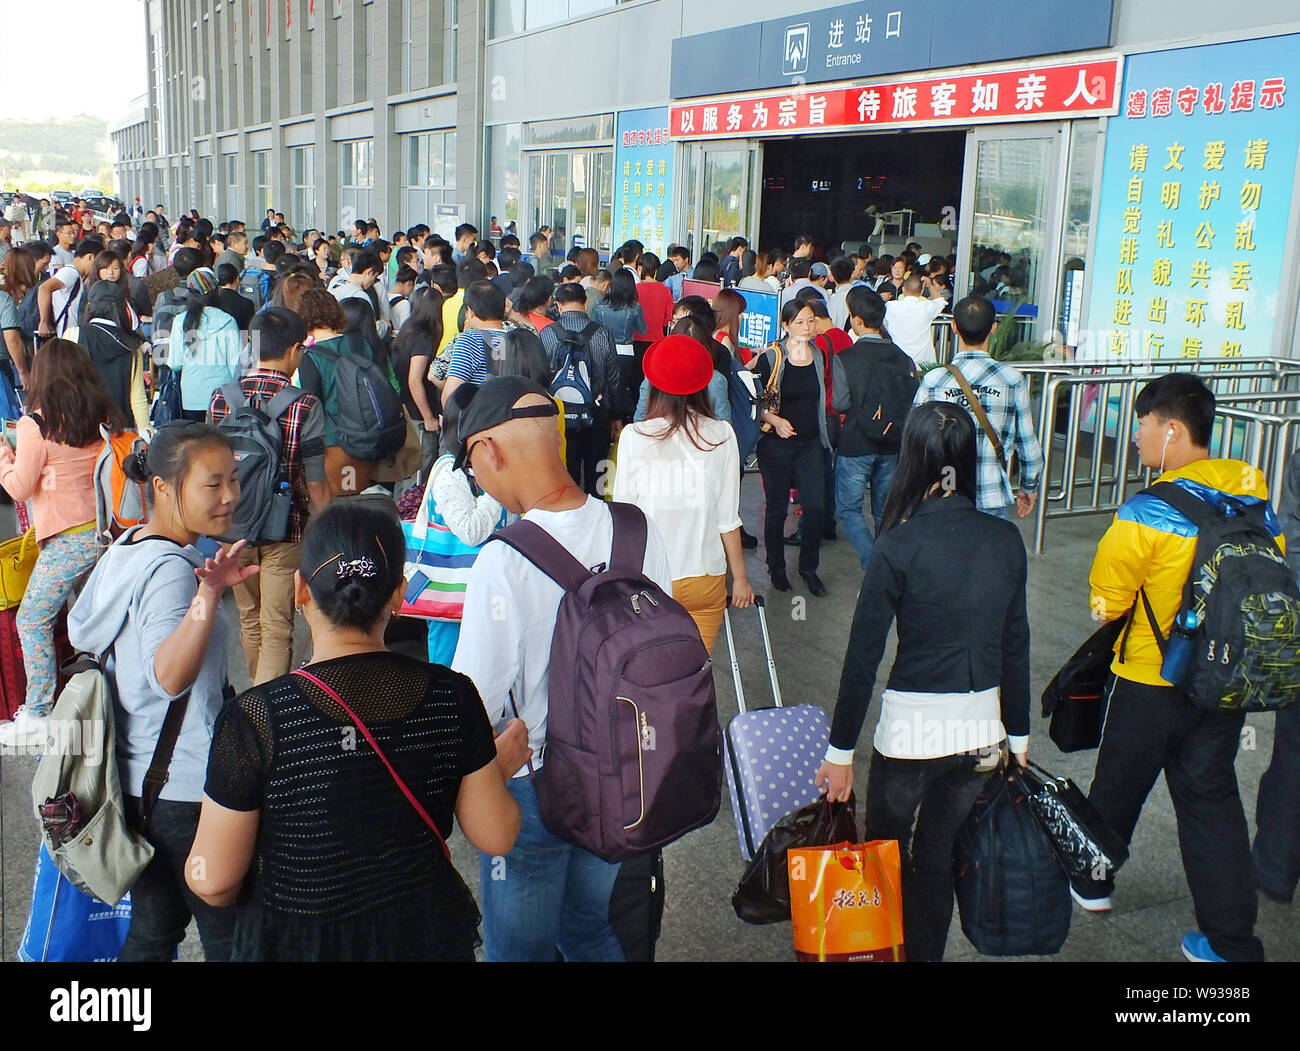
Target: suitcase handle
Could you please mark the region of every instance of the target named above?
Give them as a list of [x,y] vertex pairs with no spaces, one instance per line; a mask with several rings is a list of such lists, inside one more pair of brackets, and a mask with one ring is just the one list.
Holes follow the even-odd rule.
[[[780,709],[783,705],[765,614],[765,602],[763,596],[756,594],[754,604],[757,609],[769,672],[772,693],[776,707]],[[743,687],[728,609],[724,607],[724,621],[738,707],[741,713],[746,711]]]

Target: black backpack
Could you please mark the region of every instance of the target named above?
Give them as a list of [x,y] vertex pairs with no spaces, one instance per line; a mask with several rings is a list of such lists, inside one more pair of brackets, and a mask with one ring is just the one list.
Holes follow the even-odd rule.
[[855,414],[852,423],[862,436],[876,443],[897,445],[900,441],[903,424],[912,406],[919,385],[912,362],[901,349],[895,348],[896,354],[879,354],[870,372],[871,380],[864,397],[862,410]]
[[1033,815],[1024,789],[1000,772],[993,774],[957,836],[954,851],[954,874],[962,931],[980,954],[988,956],[1050,955],[1059,951],[1068,936],[1072,915],[1068,878],[1054,855],[1050,842]]
[[38,331],[40,319],[39,315],[38,296],[39,282],[27,291],[17,306],[17,316],[21,334],[27,343],[34,343]]
[[1168,640],[1164,638],[1142,593],[1146,614],[1164,660],[1161,676],[1182,689],[1193,703],[1210,710],[1236,712],[1272,711],[1289,706],[1300,696],[1300,589],[1274,539],[1266,500],[1222,494],[1223,505],[1219,508],[1172,482],[1159,482],[1143,491],[1177,509],[1197,527],[1196,554]]
[[392,387],[385,369],[367,358],[317,346],[308,351],[333,362],[337,400],[337,414],[333,419],[338,445],[347,455],[363,462],[373,463],[384,459],[402,448],[406,439],[406,421],[399,397]]
[[252,402],[243,391],[239,380],[231,380],[220,388],[229,412],[216,425],[230,442],[236,461],[240,495],[226,540],[246,539],[251,545],[286,540],[291,502],[290,481],[283,455],[283,434],[279,420],[305,392],[288,384],[263,405]]
[[594,425],[596,409],[591,377],[590,342],[599,325],[591,320],[581,331],[571,331],[557,321],[560,344],[560,364],[549,389],[550,394],[564,405],[565,431],[588,429]]

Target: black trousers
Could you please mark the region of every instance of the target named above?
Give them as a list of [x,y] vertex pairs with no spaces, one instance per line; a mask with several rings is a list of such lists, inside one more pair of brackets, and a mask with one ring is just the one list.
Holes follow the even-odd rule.
[[760,438],[756,450],[765,493],[764,539],[768,566],[785,570],[784,531],[791,487],[798,489],[801,509],[799,573],[817,572],[826,513],[825,460],[819,438],[798,438],[782,439],[770,433]]
[[989,776],[975,769],[982,759],[978,755],[962,754],[932,759],[895,759],[873,751],[866,794],[865,840],[897,839],[902,862],[903,928],[907,961],[941,961],[952,917],[954,899],[953,851],[957,835]]
[[[1089,799],[1126,843],[1130,842],[1145,800],[1163,769],[1175,812],[1184,871],[1191,891],[1197,923],[1217,954],[1230,961],[1262,961],[1264,948],[1253,932],[1257,911],[1248,832],[1234,767],[1245,715],[1212,711],[1195,706],[1175,687],[1145,685],[1112,676],[1108,691],[1108,707]],[[1114,880],[1098,888],[1108,894]]]
[[602,498],[606,495],[603,490],[609,481],[610,426],[608,420],[598,418],[592,427],[580,430],[565,429],[566,465],[570,475],[587,494]]
[[[208,962],[225,962],[230,959],[237,911],[235,907],[217,907],[206,904],[190,891],[185,881],[185,865],[196,833],[201,804],[197,802],[158,800],[143,836],[155,847],[155,854],[131,889],[132,914],[129,930],[119,958],[123,962],[169,962],[182,940],[191,917],[195,919],[205,958]],[[129,823],[132,828],[140,828],[140,797],[125,797]]]
[[1257,832],[1253,850],[1256,878],[1259,885],[1275,897],[1289,899],[1293,897],[1300,881],[1300,704],[1294,704],[1276,714],[1274,747],[1270,765],[1260,781],[1257,799]]

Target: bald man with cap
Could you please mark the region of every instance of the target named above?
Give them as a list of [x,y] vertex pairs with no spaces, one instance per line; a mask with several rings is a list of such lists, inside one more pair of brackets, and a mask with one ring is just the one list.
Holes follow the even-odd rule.
[[[545,765],[550,652],[563,589],[510,545],[489,542],[480,552],[469,577],[460,636],[452,668],[473,680],[495,729],[501,732],[515,715],[527,725],[533,760],[514,775],[508,787],[522,809],[522,827],[514,848],[503,859],[481,854],[481,898],[484,946],[488,961],[554,961],[557,950],[569,961],[622,961],[623,951],[610,920],[610,897],[620,868],[549,833],[541,821],[530,771]],[[461,413],[457,433],[462,446],[455,466],[471,470],[479,485],[510,511],[541,527],[585,567],[605,566],[612,554],[613,524],[608,504],[583,492],[566,471],[560,452],[556,404],[542,387],[520,376],[505,376],[486,381]],[[665,545],[653,522],[648,521],[643,574],[671,594],[671,577]]]

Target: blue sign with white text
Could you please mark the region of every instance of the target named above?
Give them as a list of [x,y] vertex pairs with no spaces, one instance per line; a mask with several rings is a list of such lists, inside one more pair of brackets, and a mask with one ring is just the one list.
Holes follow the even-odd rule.
[[889,73],[915,71],[1105,47],[1110,43],[1113,0],[1039,0],[1011,11],[1004,4],[986,0],[933,0],[925,4],[905,3],[901,0],[860,0],[856,3],[675,39],[671,48],[670,97],[680,99],[800,84],[848,80]]

